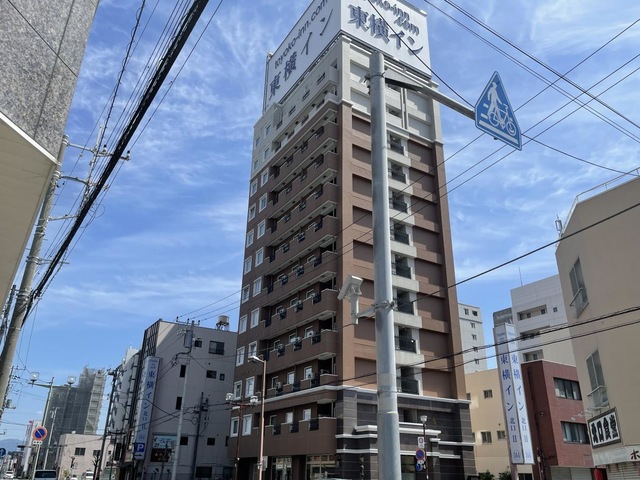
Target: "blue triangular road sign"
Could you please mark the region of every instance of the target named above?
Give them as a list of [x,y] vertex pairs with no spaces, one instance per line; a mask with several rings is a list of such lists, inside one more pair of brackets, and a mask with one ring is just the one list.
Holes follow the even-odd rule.
[[522,135],[514,113],[499,75],[498,72],[494,72],[492,77],[483,91],[475,106],[475,121],[477,128],[492,136],[517,149],[522,151]]

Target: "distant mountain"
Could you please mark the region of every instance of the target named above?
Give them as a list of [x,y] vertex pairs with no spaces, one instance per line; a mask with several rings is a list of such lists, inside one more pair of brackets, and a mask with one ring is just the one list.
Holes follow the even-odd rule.
[[0,448],[5,448],[8,452],[17,450],[17,445],[21,443],[21,440],[15,439],[4,439],[0,440]]

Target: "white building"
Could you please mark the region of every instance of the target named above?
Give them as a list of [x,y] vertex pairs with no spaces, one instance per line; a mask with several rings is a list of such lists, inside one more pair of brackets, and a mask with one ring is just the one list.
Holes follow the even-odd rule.
[[[228,317],[221,317],[216,328],[168,322],[159,320],[146,329],[140,352],[128,351],[122,366],[121,378],[117,378],[112,411],[117,440],[114,450],[114,467],[119,470],[117,478],[132,479],[135,473],[143,472],[143,479],[168,480],[174,467],[174,459],[177,451],[177,478],[228,478],[232,470],[233,461],[227,458],[229,408],[225,401],[226,394],[232,392],[237,333],[228,331]],[[179,421],[181,414],[183,419],[179,432]]]
[[565,325],[567,321],[559,276],[555,275],[515,288],[511,290],[512,310],[512,316],[518,335],[526,338],[519,342],[520,355],[521,361],[547,360],[568,365],[575,365],[575,359],[568,329],[561,329],[557,331],[552,331],[554,327]]
[[483,371],[487,369],[486,354],[484,347],[485,343],[484,339],[482,319],[482,314],[479,307],[463,304],[458,304],[458,311],[460,323],[460,329],[463,353],[462,360],[464,367],[465,374],[479,371]]

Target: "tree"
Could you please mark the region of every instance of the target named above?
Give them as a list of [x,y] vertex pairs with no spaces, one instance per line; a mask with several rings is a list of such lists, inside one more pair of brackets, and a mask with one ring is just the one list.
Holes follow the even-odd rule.
[[495,480],[495,475],[494,475],[488,470],[485,472],[483,472],[479,473],[479,480]]
[[512,477],[510,469],[505,469],[505,470],[499,473],[498,480],[511,480]]

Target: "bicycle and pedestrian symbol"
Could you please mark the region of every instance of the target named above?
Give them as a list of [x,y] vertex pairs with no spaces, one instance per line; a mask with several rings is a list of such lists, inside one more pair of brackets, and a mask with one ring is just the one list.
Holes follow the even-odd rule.
[[498,72],[494,73],[475,106],[475,121],[477,128],[487,133],[509,145],[519,150],[522,150],[522,135]]

